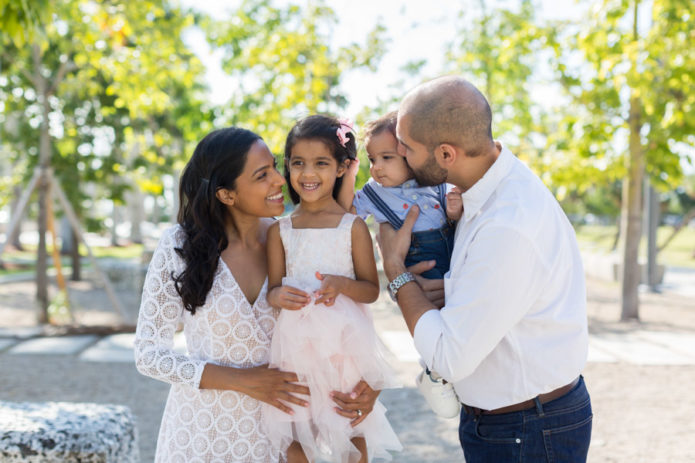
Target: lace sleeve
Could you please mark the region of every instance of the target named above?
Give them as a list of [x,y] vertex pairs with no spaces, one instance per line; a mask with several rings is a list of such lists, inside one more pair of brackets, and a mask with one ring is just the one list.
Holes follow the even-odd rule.
[[168,230],[163,235],[150,263],[145,280],[137,324],[134,347],[136,367],[141,374],[169,383],[182,383],[198,388],[206,361],[190,358],[173,350],[174,334],[183,316],[184,310],[182,301],[176,290],[172,275],[172,271],[177,273],[183,270],[176,265],[180,259],[174,249],[176,245],[175,236],[178,226]]

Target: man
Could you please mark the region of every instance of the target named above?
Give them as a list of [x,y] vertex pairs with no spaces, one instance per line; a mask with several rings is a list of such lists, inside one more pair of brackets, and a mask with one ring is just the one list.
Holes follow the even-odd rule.
[[410,212],[403,227],[397,233],[387,224],[381,226],[379,238],[385,272],[416,346],[428,367],[452,383],[463,405],[458,433],[467,462],[546,461],[585,462],[590,440],[592,415],[590,399],[580,373],[585,365],[588,348],[585,287],[582,265],[573,229],[553,195],[525,165],[491,136],[491,109],[482,94],[470,83],[458,77],[444,77],[417,86],[402,101],[398,114],[397,132],[402,152],[421,186],[450,182],[463,191],[464,215],[458,225],[450,270],[443,279],[445,303],[440,311],[429,299],[436,300],[441,281],[416,280],[403,266],[412,226],[418,214],[417,208]]

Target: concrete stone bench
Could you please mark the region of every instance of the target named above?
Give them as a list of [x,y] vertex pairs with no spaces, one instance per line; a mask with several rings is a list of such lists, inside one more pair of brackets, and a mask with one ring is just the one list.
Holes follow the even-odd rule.
[[35,403],[20,403],[0,401],[0,461],[9,462],[56,463],[60,462],[101,463],[140,463],[138,444],[137,429],[133,416],[128,407],[123,406],[86,403],[51,402]]

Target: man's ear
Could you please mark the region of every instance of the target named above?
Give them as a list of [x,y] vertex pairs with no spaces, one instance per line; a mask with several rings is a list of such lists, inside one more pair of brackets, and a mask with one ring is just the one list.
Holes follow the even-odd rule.
[[225,188],[219,188],[215,194],[218,200],[224,204],[228,206],[233,206],[235,202],[236,198],[236,192]]
[[453,166],[459,154],[455,146],[447,143],[442,143],[436,147],[434,152],[435,158],[439,165],[443,168],[447,169]]

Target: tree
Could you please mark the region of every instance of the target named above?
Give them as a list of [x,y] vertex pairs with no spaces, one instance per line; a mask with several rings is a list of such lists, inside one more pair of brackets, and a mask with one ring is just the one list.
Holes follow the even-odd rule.
[[[81,182],[93,182],[107,188],[108,196],[118,199],[129,186],[118,180],[124,175],[122,152],[132,152],[126,149],[125,127],[136,127],[145,139],[135,156],[144,160],[143,164],[161,167],[182,156],[180,152],[172,153],[172,147],[179,146],[182,150],[185,143],[169,144],[170,137],[161,134],[164,130],[185,141],[192,130],[185,128],[175,132],[168,131],[182,112],[194,110],[202,67],[182,43],[180,31],[192,24],[193,18],[163,1],[146,1],[117,4],[72,0],[55,4],[49,14],[35,14],[43,2],[31,3],[21,2],[22,8],[10,8],[12,15],[3,18],[4,24],[9,26],[1,32],[0,91],[3,97],[2,119],[16,122],[2,126],[3,143],[11,145],[10,152],[16,158],[26,158],[29,170],[38,165],[44,179],[52,166],[78,212],[85,197],[79,186]],[[37,296],[43,309],[39,319],[46,322],[47,292],[45,231],[46,227],[46,182],[42,180],[39,198],[39,246],[37,262]],[[16,29],[15,24],[32,25],[25,31]],[[183,93],[185,102],[179,106],[177,99]],[[156,176],[142,174],[151,183]],[[29,39],[32,46],[21,46]]]
[[330,31],[337,18],[334,12],[321,1],[278,8],[270,0],[245,0],[230,19],[204,21],[203,26],[211,43],[224,50],[223,69],[238,82],[237,89],[219,116],[221,121],[240,125],[259,132],[266,138],[272,151],[279,153],[286,135],[294,120],[309,113],[324,112],[338,113],[348,102],[339,87],[343,74],[352,69],[366,67],[373,70],[382,54],[381,36],[384,30],[380,25],[367,35],[365,45],[352,44],[340,47],[330,45]]
[[463,74],[476,83],[489,100],[493,111],[493,129],[516,154],[535,164],[545,140],[545,114],[538,101],[533,99],[534,82],[541,78],[537,71],[541,54],[546,45],[548,34],[544,27],[537,24],[532,3],[527,0],[522,1],[518,11],[503,9],[489,9],[485,2],[481,0],[477,10],[473,7],[464,8],[459,15],[464,25],[459,29],[447,55],[446,70]]
[[[594,5],[586,21],[564,24],[558,30],[556,45],[560,77],[571,103],[565,105],[565,118],[558,134],[558,149],[570,159],[582,159],[598,168],[598,180],[617,173],[623,180],[621,236],[624,241],[622,249],[622,320],[639,319],[638,285],[640,280],[638,255],[642,218],[642,189],[646,174],[657,187],[664,188],[676,186],[682,178],[679,158],[686,155],[682,144],[692,144],[695,140],[695,119],[692,115],[695,94],[692,90],[695,61],[691,44],[695,36],[689,22],[694,13],[692,2],[685,0],[654,0],[650,2],[635,0],[604,0]],[[640,18],[640,7],[649,8],[649,25],[645,28]]]

